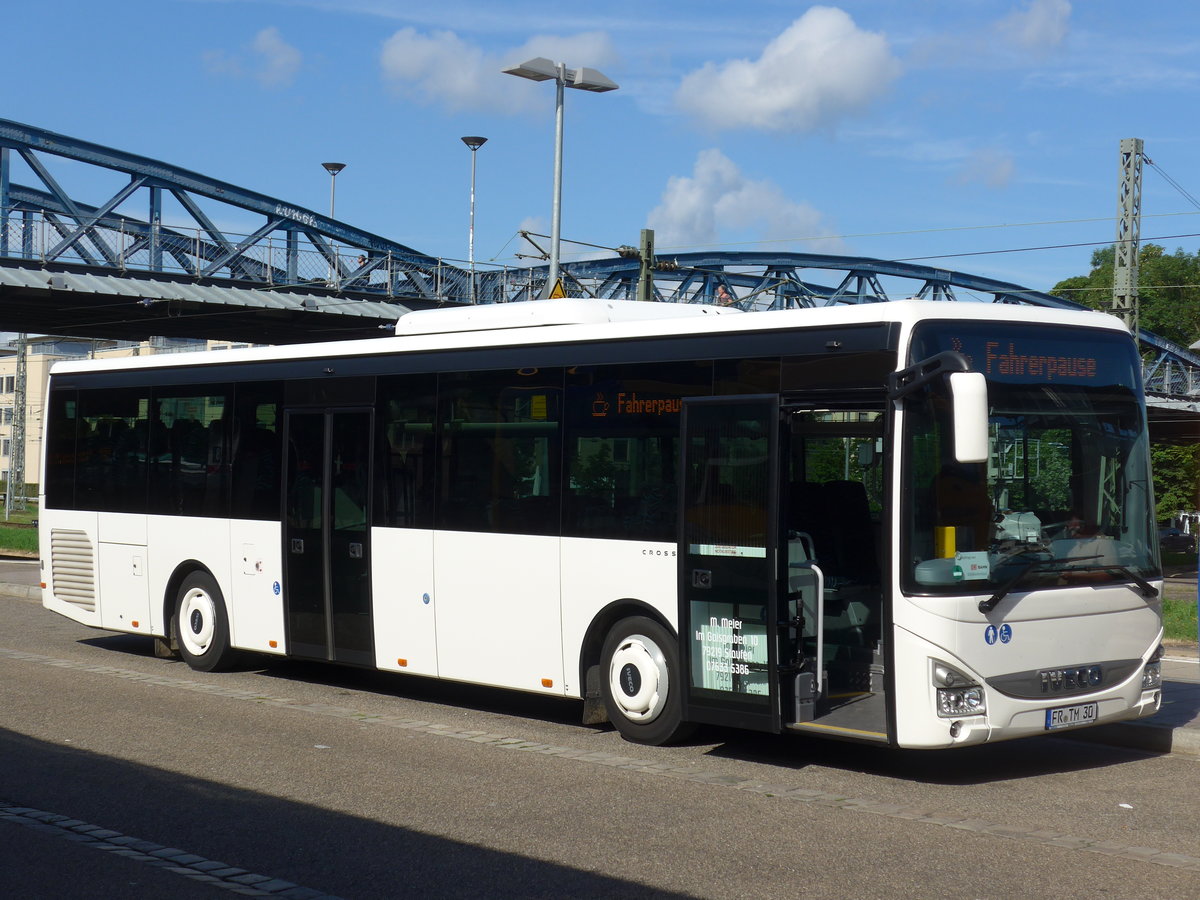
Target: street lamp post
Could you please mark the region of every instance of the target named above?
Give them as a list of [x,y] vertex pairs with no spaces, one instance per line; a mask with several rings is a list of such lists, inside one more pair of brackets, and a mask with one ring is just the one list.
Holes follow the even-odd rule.
[[558,285],[560,252],[563,136],[563,112],[564,86],[598,93],[616,90],[619,86],[594,68],[568,69],[564,63],[556,63],[541,56],[501,71],[505,73],[535,81],[555,80],[556,84],[556,126],[551,244],[549,273],[545,291],[547,295]]
[[473,304],[477,303],[477,295],[474,246],[475,195],[476,175],[476,151],[487,141],[487,137],[477,136],[465,136],[460,139],[471,151],[470,213],[469,224],[469,257],[470,279],[470,302]]
[[[321,164],[331,177],[330,191],[330,219],[334,219],[335,213],[335,185],[336,177],[345,167],[345,163],[335,162],[326,162]],[[331,241],[332,258],[330,262],[328,283],[330,287],[335,287],[338,273],[337,260],[337,244]]]

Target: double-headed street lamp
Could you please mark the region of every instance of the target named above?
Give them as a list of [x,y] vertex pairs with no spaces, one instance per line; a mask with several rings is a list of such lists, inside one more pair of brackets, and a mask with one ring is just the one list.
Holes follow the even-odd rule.
[[470,217],[469,228],[470,301],[474,305],[477,301],[477,294],[474,249],[475,191],[476,177],[476,151],[487,141],[487,137],[477,136],[465,136],[460,139],[471,151]]
[[563,137],[563,108],[564,86],[598,93],[616,90],[619,86],[597,70],[588,68],[570,69],[563,63],[557,63],[545,58],[539,57],[501,71],[509,74],[540,82],[553,79],[556,83],[556,138],[554,164],[554,182],[550,266],[546,289],[547,296],[558,285],[559,276]]

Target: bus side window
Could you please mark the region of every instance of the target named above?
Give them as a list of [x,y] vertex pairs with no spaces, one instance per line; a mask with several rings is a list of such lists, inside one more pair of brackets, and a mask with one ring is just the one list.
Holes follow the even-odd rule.
[[529,534],[558,534],[560,514],[561,416],[562,370],[553,368],[443,375],[440,394],[440,448],[437,527],[459,530]]
[[433,525],[434,484],[436,468],[436,376],[428,374],[381,377],[378,382],[376,424],[377,439],[374,517],[377,525],[396,527],[429,528]]
[[684,396],[709,396],[713,389],[713,364],[708,361],[571,367],[566,380],[565,423],[564,535],[635,540],[674,541],[677,515],[676,459],[679,451],[680,412]]
[[51,443],[46,447],[45,498],[47,508],[68,509],[75,508],[75,487],[77,454],[77,433],[79,428],[77,390],[52,390],[46,406],[49,423],[46,434],[50,435]]
[[281,387],[277,384],[248,383],[238,385],[235,390],[232,444],[231,517],[279,521],[281,513],[280,479],[281,471],[281,418],[280,413]]
[[80,458],[77,464],[76,508],[93,509],[104,512],[146,513],[147,509],[148,439],[151,390],[147,387],[80,391],[80,422],[78,444]]

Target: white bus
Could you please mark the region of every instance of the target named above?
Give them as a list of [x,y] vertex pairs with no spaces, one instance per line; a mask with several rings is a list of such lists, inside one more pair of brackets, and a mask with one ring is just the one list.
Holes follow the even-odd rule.
[[96,628],[147,635],[200,671],[228,667],[242,652],[329,661],[583,700],[584,723],[611,721],[628,740],[664,744],[699,723],[814,734],[920,749],[967,745],[1149,715],[1160,706],[1161,582],[1139,357],[1122,323],[1102,314],[981,303],[908,301],[754,313],[656,303],[566,300],[407,313],[391,337],[363,341],[57,364],[49,381],[40,523],[45,607]]

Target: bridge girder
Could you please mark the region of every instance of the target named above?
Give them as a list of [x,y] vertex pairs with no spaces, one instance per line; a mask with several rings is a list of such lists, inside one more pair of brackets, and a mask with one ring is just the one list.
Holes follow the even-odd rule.
[[[82,264],[120,270],[134,268],[276,286],[311,286],[319,284],[433,301],[438,297],[438,283],[464,281],[464,270],[406,246],[303,207],[153,159],[0,118],[0,256],[34,257],[43,263]],[[43,157],[53,156],[127,175],[130,180],[98,203],[86,203],[70,195],[53,175]],[[217,228],[201,202],[262,215],[263,225],[236,242]],[[186,223],[167,226],[162,221],[163,194],[173,196]],[[23,162],[41,186],[16,184],[10,180],[14,154]],[[135,197],[145,195],[145,216],[126,212]],[[300,272],[302,255],[310,258],[309,273]],[[162,257],[164,250],[177,264],[164,268]],[[269,237],[283,235],[279,248],[266,242]],[[368,281],[371,274],[383,272],[387,278]],[[36,218],[41,233],[30,232]]]

